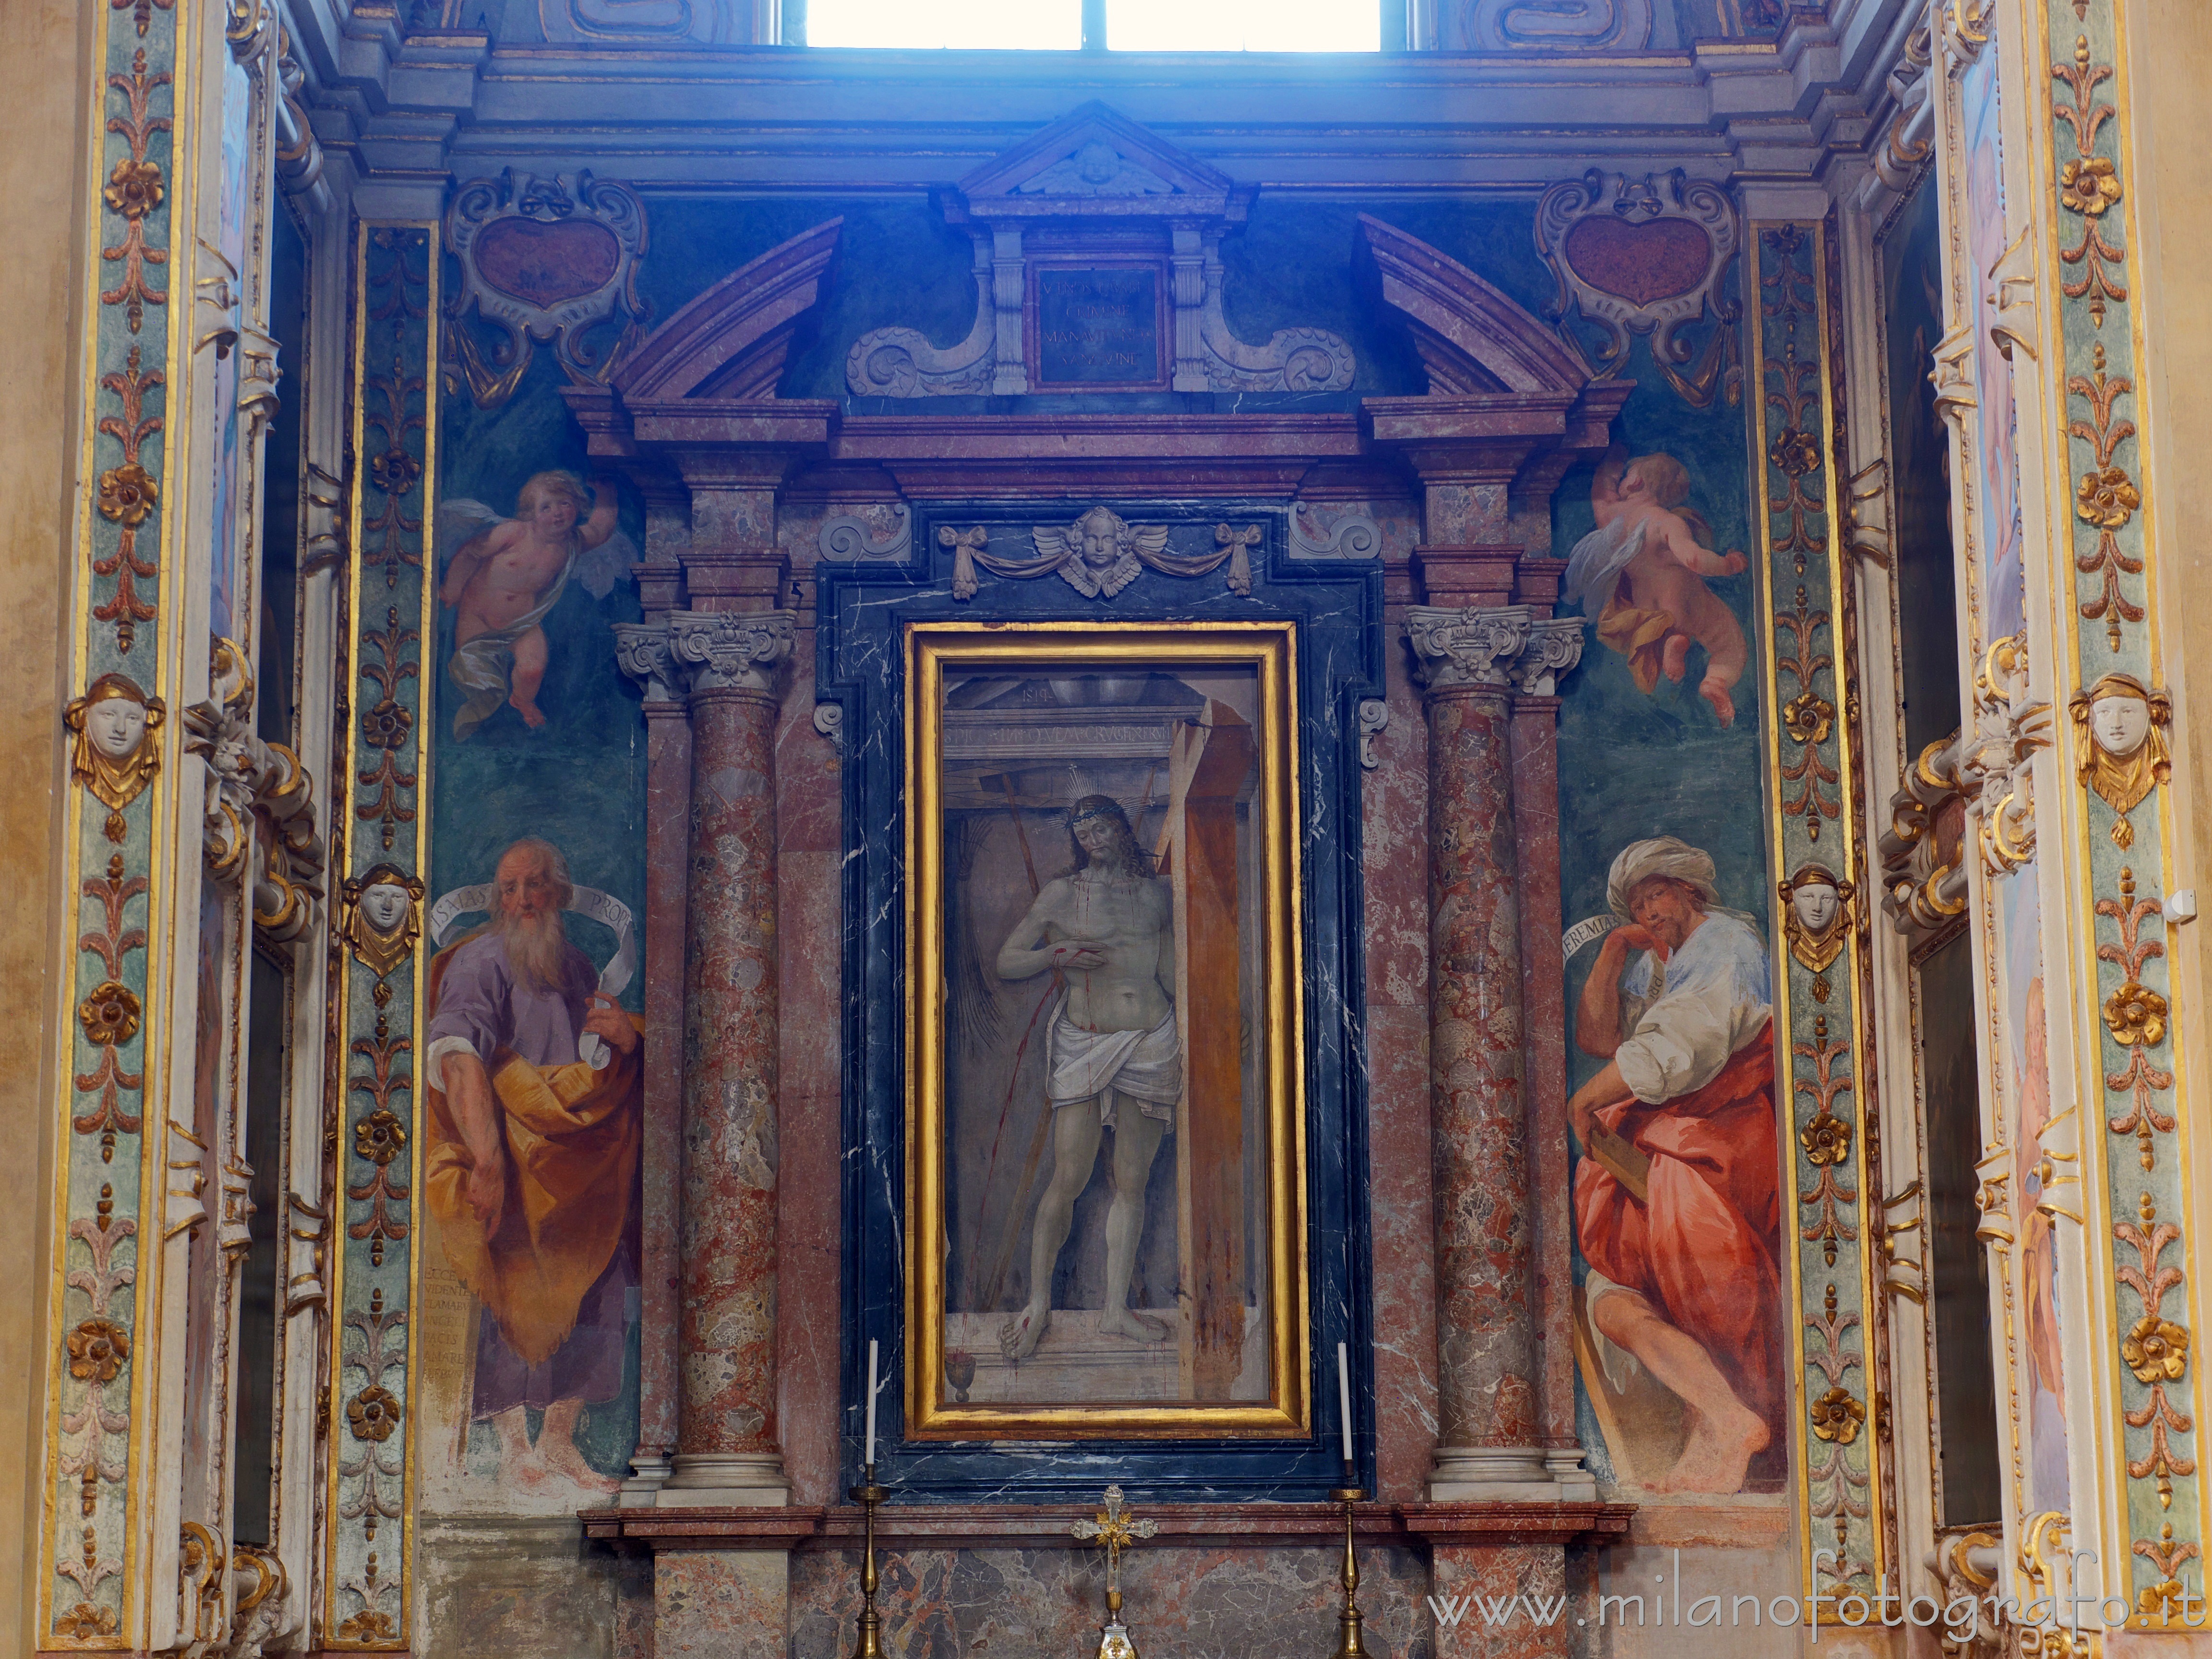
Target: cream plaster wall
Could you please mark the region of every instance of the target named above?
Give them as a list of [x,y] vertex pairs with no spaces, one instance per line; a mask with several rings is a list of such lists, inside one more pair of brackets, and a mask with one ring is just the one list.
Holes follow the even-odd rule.
[[[2173,750],[2173,886],[2197,889],[2201,906],[2212,902],[2212,468],[2205,464],[2212,444],[2212,201],[2208,201],[2202,139],[2207,86],[2212,86],[2212,8],[2201,0],[2138,0],[2130,57],[2140,100],[2135,117],[2138,204],[2146,247],[2142,274],[2154,415],[2152,498],[2166,683],[2180,700]],[[2206,1000],[2212,995],[2212,920],[2202,920],[2170,934],[2175,977],[2183,1001],[2185,1050],[2196,1062],[2186,1085],[2195,1121],[2202,1126],[2212,1031]],[[2202,1146],[2197,1169],[2201,1182],[2209,1171]]]
[[58,866],[61,763],[58,715],[63,689],[73,444],[80,417],[74,303],[82,280],[82,149],[94,9],[72,0],[5,0],[8,50],[0,56],[0,197],[7,205],[7,251],[0,259],[0,318],[6,320],[0,367],[0,856],[9,898],[0,905],[0,1001],[11,1030],[0,1073],[0,1659],[32,1653],[30,1548],[37,1535],[48,1212],[51,1046],[38,1036],[49,1012],[61,911],[51,876]]

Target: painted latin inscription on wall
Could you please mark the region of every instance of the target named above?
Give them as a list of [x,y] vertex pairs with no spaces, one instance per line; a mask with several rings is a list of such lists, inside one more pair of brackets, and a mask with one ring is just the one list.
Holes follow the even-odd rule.
[[1095,386],[1158,384],[1164,379],[1161,360],[1160,273],[1156,266],[1083,269],[1042,269],[1036,274],[1039,384]]

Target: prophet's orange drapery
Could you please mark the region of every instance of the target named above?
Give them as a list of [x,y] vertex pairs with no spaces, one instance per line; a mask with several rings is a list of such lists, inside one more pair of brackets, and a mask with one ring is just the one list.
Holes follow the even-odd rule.
[[497,1322],[507,1344],[526,1363],[538,1365],[550,1358],[574,1328],[581,1299],[606,1268],[622,1239],[638,1164],[641,1135],[642,1042],[625,1054],[615,1050],[605,1071],[595,1071],[585,1061],[538,1067],[502,1048],[489,1068],[508,1158],[506,1199],[497,1231],[489,1235],[464,1194],[472,1164],[441,1087],[430,1085],[423,1179],[449,1261],[460,1279]]
[[1580,1248],[1589,1265],[1620,1286],[1643,1294],[1668,1322],[1696,1340],[1728,1376],[1744,1405],[1773,1425],[1783,1422],[1782,1304],[1777,1245],[1780,1218],[1771,1025],[1764,1025],[1705,1086],[1656,1105],[1634,1098],[1600,1109],[1596,1122],[1630,1140],[1650,1159],[1647,1203],[1638,1202],[1616,1177],[1588,1158],[1579,1164],[1575,1199]]

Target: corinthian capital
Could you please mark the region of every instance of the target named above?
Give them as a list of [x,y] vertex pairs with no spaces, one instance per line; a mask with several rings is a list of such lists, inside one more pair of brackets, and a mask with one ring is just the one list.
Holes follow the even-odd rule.
[[1527,696],[1555,696],[1558,680],[1577,665],[1583,652],[1585,623],[1582,617],[1557,617],[1533,621],[1525,648],[1511,665],[1511,675],[1516,689]]
[[641,684],[648,701],[675,701],[682,695],[677,667],[672,658],[668,625],[665,621],[613,624],[618,667],[625,675]]
[[791,653],[797,614],[787,610],[740,612],[672,612],[667,619],[669,652],[678,671],[687,674],[690,690],[724,689],[769,690],[772,670]]
[[1406,614],[1407,637],[1414,654],[1417,678],[1431,692],[1475,687],[1504,690],[1510,686],[1512,667],[1528,643],[1534,619],[1525,605],[1494,608],[1409,607]]

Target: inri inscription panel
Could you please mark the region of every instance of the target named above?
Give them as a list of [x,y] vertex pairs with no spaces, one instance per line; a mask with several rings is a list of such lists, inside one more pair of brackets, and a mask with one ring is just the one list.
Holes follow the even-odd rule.
[[1164,271],[1155,264],[1038,267],[1034,273],[1033,321],[1037,383],[1042,386],[1079,386],[1090,389],[1164,389],[1167,380],[1163,318]]

